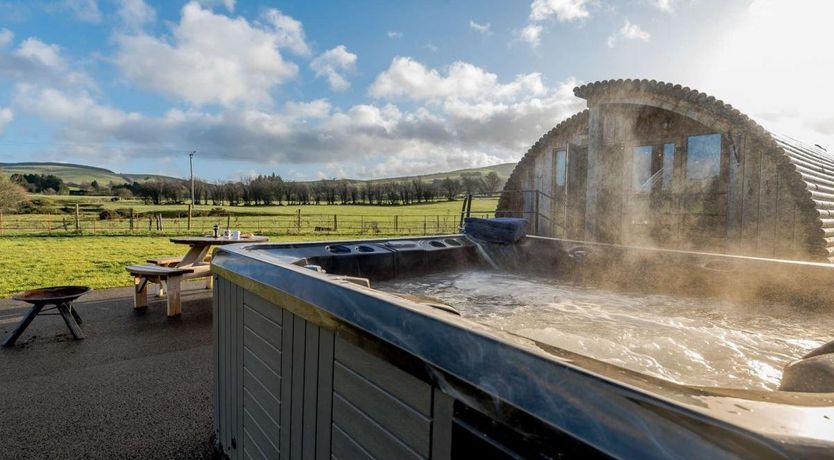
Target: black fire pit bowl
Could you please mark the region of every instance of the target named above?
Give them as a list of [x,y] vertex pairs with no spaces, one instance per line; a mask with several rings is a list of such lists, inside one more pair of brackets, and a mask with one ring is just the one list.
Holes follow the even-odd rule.
[[46,305],[73,301],[92,290],[90,287],[82,286],[59,286],[57,287],[52,287],[35,289],[24,291],[16,294],[11,297],[15,300],[29,303],[34,305],[40,303]]
[[[49,311],[55,309],[62,318],[75,339],[79,340],[85,337],[79,325],[83,321],[71,303],[83,295],[91,291],[91,287],[81,286],[59,286],[27,290],[14,295],[12,299],[32,304],[31,308],[15,329],[2,344],[3,347],[12,347],[16,341],[29,325],[35,317],[41,314],[47,315],[56,313],[45,313]],[[54,307],[43,309],[48,305],[53,305]]]

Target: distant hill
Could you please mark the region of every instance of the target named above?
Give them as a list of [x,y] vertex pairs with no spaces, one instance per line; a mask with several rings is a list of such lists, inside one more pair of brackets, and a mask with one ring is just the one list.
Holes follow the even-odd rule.
[[[107,169],[77,164],[42,162],[26,162],[24,163],[0,163],[0,170],[7,176],[14,174],[51,174],[61,178],[69,185],[78,185],[95,181],[102,185],[141,182],[158,178],[169,180],[184,180],[179,178],[150,174],[119,174]],[[505,163],[496,165],[476,168],[472,168],[415,176],[406,176],[389,178],[365,180],[351,179],[354,183],[380,183],[409,180],[419,177],[425,182],[432,182],[436,180],[442,180],[448,177],[457,179],[467,175],[478,176],[484,176],[493,171],[504,180],[508,179],[516,163]]]
[[458,179],[468,175],[479,177],[484,176],[493,171],[503,180],[507,180],[517,163],[504,163],[502,164],[476,168],[470,168],[430,174],[410,176],[405,176],[379,179],[363,180],[355,180],[355,182],[365,182],[376,183],[395,182],[412,180],[418,177],[425,182],[431,182],[448,178]]
[[24,162],[20,163],[0,163],[0,169],[6,177],[15,174],[35,174],[54,175],[60,178],[69,185],[78,185],[95,181],[102,185],[131,183],[140,182],[158,177],[173,180],[182,180],[170,177],[147,174],[119,174],[107,169],[85,165],[65,163],[43,162]]
[[45,163],[27,162],[25,163],[0,163],[0,167],[4,175],[8,176],[14,174],[35,174],[54,175],[62,179],[66,184],[79,184],[95,180],[102,185],[106,185],[110,183],[121,184],[129,182],[125,177],[106,169],[102,168],[74,164],[56,163]]

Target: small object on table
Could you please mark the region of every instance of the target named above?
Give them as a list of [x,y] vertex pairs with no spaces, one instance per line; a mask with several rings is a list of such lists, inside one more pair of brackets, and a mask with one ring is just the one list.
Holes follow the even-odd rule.
[[213,231],[213,236],[214,238],[218,238],[219,236],[219,226],[218,224],[214,224]]
[[[44,313],[55,308],[62,317],[66,325],[76,340],[84,339],[84,335],[79,325],[83,321],[71,303],[83,295],[91,291],[91,287],[81,286],[61,286],[55,287],[35,289],[22,292],[13,296],[13,299],[33,305],[28,313],[2,345],[11,348],[37,315],[52,315],[56,313]],[[55,305],[51,308],[43,309],[48,305]]]

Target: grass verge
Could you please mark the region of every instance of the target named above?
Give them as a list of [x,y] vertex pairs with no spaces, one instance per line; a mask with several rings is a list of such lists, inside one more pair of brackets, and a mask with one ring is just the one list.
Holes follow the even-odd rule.
[[[82,236],[78,237],[24,237],[0,238],[0,298],[5,298],[18,291],[40,287],[63,285],[84,285],[96,288],[106,288],[128,286],[133,282],[125,270],[126,265],[145,262],[149,257],[180,255],[185,254],[188,247],[171,243],[167,237],[123,236]],[[270,241],[309,241],[329,237],[320,235],[272,237]],[[337,239],[350,239],[351,237],[339,235]]]

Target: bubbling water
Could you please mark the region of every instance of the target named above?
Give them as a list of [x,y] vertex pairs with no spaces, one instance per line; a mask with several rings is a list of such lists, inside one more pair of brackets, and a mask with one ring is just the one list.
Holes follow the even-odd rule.
[[834,318],[832,314],[804,312],[794,307],[779,305],[743,305],[719,300],[617,292],[486,270],[457,273],[447,273],[381,283],[374,287],[385,291],[433,297],[459,310],[462,316],[486,325],[635,371],[686,385],[772,390],[778,387],[784,365],[832,339]]

